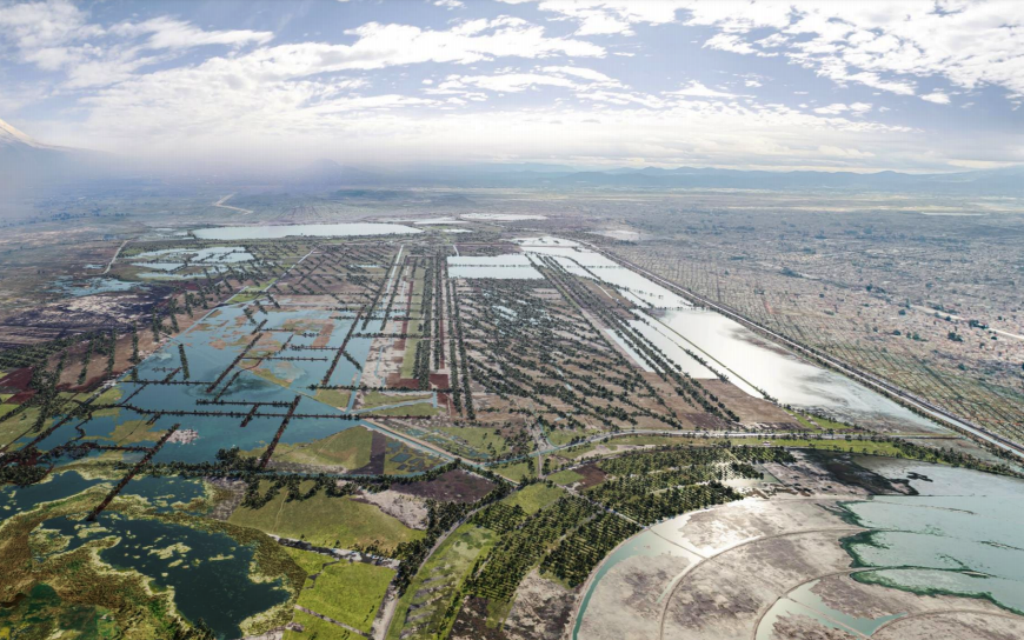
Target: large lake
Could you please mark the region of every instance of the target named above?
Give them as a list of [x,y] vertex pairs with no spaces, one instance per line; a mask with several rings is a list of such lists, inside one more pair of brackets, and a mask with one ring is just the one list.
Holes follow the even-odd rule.
[[246,240],[275,239],[294,236],[332,237],[418,234],[420,230],[405,225],[374,223],[343,223],[339,224],[322,224],[263,226],[221,227],[198,229],[192,232],[198,239],[223,241]]
[[[1024,616],[1024,512],[1019,508],[1024,501],[1024,481],[962,468],[863,455],[856,462],[886,477],[908,481],[919,496],[884,495],[842,504],[848,520],[871,530],[845,539],[844,546],[850,555],[850,566],[865,568],[853,574],[857,581],[928,595],[945,594],[987,599],[1008,610]],[[661,535],[648,528],[625,542],[600,565],[583,598],[572,636],[573,640],[586,640],[586,634],[580,632],[592,596],[611,569],[634,556],[687,556],[681,547],[670,541],[691,515],[685,514],[655,527]],[[772,619],[796,611],[839,629],[851,629],[867,636],[890,619],[904,614],[878,618],[856,618],[830,608],[812,590],[814,581],[795,589],[767,612],[759,628],[758,639],[768,637],[759,630],[772,629]]]

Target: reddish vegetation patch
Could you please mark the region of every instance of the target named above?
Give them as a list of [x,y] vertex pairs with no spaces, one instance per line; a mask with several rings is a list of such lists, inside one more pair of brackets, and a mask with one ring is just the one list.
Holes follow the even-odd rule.
[[7,393],[16,393],[29,391],[29,384],[31,380],[33,370],[30,366],[14,370],[0,380],[0,391]]
[[437,393],[437,401],[438,407],[443,408],[446,412],[450,412],[452,408],[452,401],[447,393]]
[[573,470],[577,473],[583,476],[583,478],[580,482],[582,488],[587,488],[595,486],[603,482],[607,475],[605,472],[593,465],[587,465]]
[[311,346],[315,348],[321,348],[326,347],[332,335],[334,324],[329,322],[324,322],[321,326],[320,331],[316,338],[313,342]]
[[688,413],[683,415],[696,427],[700,429],[721,430],[728,430],[730,427],[730,423],[722,418],[708,414],[700,413],[701,414]]
[[467,473],[461,470],[454,470],[445,473],[432,480],[405,485],[396,485],[392,487],[395,491],[424,498],[451,502],[470,503],[477,501],[489,493],[493,487],[493,483],[487,480]]
[[36,390],[31,390],[18,393],[12,396],[5,404],[12,404],[19,405],[29,400],[36,394]]
[[431,384],[435,387],[440,388],[449,388],[450,383],[448,374],[432,373],[429,376],[429,380]]
[[403,389],[415,390],[419,389],[419,381],[412,378],[401,378],[400,373],[394,372],[387,375],[386,383],[388,388]]

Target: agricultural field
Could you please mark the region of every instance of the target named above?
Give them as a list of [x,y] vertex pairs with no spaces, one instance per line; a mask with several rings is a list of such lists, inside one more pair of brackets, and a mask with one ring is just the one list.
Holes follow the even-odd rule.
[[[272,199],[244,195],[220,221],[251,214],[246,227],[179,226],[210,213],[198,204],[174,227],[98,216],[74,252],[42,224],[34,242],[48,245],[55,272],[25,264],[19,249],[0,254],[12,267],[4,294],[14,296],[0,323],[0,551],[7,580],[0,590],[0,635],[145,638],[318,638],[542,640],[568,637],[594,625],[592,602],[608,600],[604,569],[654,529],[738,504],[813,496],[843,487],[852,495],[909,493],[904,483],[864,470],[879,460],[901,459],[944,470],[1018,476],[1012,451],[941,422],[758,336],[740,335],[684,294],[644,274],[673,255],[664,242],[641,247],[594,234],[574,212],[526,198],[524,208],[544,213],[467,218],[458,229],[391,222],[373,205],[344,208],[296,198],[284,213]],[[375,235],[250,237],[247,230],[350,219],[391,228]],[[779,394],[758,367],[776,370],[794,396]],[[101,282],[75,263],[102,264]],[[64,284],[31,295],[40,278]],[[738,361],[720,346],[740,344],[746,350]],[[629,221],[644,230],[643,205]],[[80,324],[46,325],[57,317]],[[88,315],[67,315],[74,304]]]
[[884,379],[932,403],[1013,440],[1024,439],[1022,368],[1024,363],[1023,310],[1020,305],[1020,269],[1015,248],[1023,231],[1014,217],[952,217],[905,214],[864,213],[853,218],[782,210],[763,216],[748,216],[741,203],[735,210],[683,211],[668,219],[649,212],[629,221],[649,239],[608,247],[619,256],[713,302],[725,305],[758,325]]

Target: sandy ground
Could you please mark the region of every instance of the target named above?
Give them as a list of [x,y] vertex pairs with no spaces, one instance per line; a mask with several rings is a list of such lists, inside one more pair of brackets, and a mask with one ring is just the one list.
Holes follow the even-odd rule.
[[508,640],[557,640],[562,637],[567,628],[575,594],[556,583],[541,577],[535,569],[521,583],[511,611],[506,621],[505,633]]
[[360,500],[373,504],[380,508],[383,512],[396,518],[408,527],[423,530],[427,529],[428,509],[425,499],[419,497],[401,493],[391,490],[387,490],[378,493],[362,492],[359,496]]
[[804,459],[794,465],[773,469],[785,487],[798,484],[802,491],[777,493],[772,499],[750,498],[672,519],[650,529],[666,543],[614,565],[597,585],[581,624],[579,640],[864,640],[868,635],[846,630],[826,619],[817,617],[790,599],[802,597],[797,590],[809,589],[826,607],[847,616],[873,621],[879,626],[870,637],[885,640],[933,640],[939,638],[975,640],[1009,640],[1024,637],[1024,617],[1014,615],[985,600],[948,596],[923,596],[878,585],[860,584],[852,576],[858,569],[841,545],[841,539],[865,530],[843,521],[835,509],[840,501],[863,499],[865,490],[840,484],[811,460]]

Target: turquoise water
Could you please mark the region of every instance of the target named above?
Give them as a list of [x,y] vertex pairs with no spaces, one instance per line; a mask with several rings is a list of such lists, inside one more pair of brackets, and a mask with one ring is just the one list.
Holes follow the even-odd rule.
[[758,626],[756,640],[772,640],[774,632],[774,625],[780,618],[790,615],[800,615],[810,617],[823,626],[853,634],[857,633],[869,636],[887,623],[903,616],[903,613],[873,618],[860,618],[829,607],[813,590],[820,580],[814,580],[799,587],[777,601],[766,613]]
[[[1024,509],[1024,481],[965,469],[876,457],[859,457],[857,462],[891,479],[906,479],[920,494],[916,496],[879,496],[842,505],[848,519],[873,531],[847,538],[843,544],[851,556],[851,566],[864,569],[853,574],[855,580],[923,594],[946,594],[987,599],[1006,609],[1024,615]],[[828,607],[812,590],[817,581],[798,586],[770,610],[759,628],[758,639],[777,617],[794,612],[814,618],[827,627],[868,635],[903,612],[875,619],[859,618]],[[584,640],[578,633],[593,592],[609,570],[632,556],[682,552],[647,529],[633,537],[612,553],[598,569],[583,598],[572,640]]]
[[128,282],[112,278],[95,277],[83,280],[75,280],[68,278],[60,278],[55,281],[53,291],[55,291],[76,297],[112,292],[125,292],[142,285],[136,282]]
[[598,568],[586,591],[582,600],[572,633],[573,640],[579,640],[579,633],[587,609],[597,586],[609,571],[627,559],[638,556],[654,557],[661,555],[675,555],[681,557],[694,558],[678,546],[667,541],[648,529],[637,534],[623,543],[608,556]]
[[856,573],[855,579],[921,593],[944,593],[986,598],[1007,609],[1024,614],[1024,512],[1019,508],[1024,502],[1024,481],[967,470],[927,464],[864,458],[860,463],[890,478],[913,478],[918,474],[928,479],[910,479],[912,486],[920,492],[920,496],[882,496],[842,505],[852,520],[863,526],[878,530],[847,539],[844,544],[858,566],[876,567],[881,570]]
[[[256,360],[243,359],[212,393],[207,391],[207,385],[152,385],[143,382],[168,380],[185,382],[178,346],[184,348],[191,381],[216,381],[252,338],[253,326],[239,307],[220,307],[136,366],[137,383],[128,376],[119,382],[123,402],[135,408],[120,407],[114,416],[98,416],[84,422],[70,421],[36,445],[43,452],[70,442],[93,442],[104,445],[117,444],[118,426],[130,421],[154,420],[147,428],[149,439],[129,443],[135,446],[150,446],[174,424],[179,424],[179,433],[189,438],[168,441],[151,459],[158,464],[177,461],[189,463],[214,462],[218,450],[236,447],[245,452],[266,447],[278,432],[288,405],[299,395],[296,414],[312,414],[325,417],[294,417],[279,440],[283,444],[296,444],[321,439],[356,425],[371,426],[361,421],[342,419],[340,410],[314,400],[309,385],[320,382],[354,321],[322,308],[258,313],[258,321],[267,320],[264,329],[279,345],[289,338],[291,346],[311,346],[318,337],[320,323],[329,322],[334,326],[324,351],[285,350],[281,355],[319,358],[315,360],[262,360],[261,368],[287,385],[267,381],[253,370]],[[260,412],[274,415],[254,418],[241,428],[242,416],[220,416],[169,415],[165,412],[216,410],[247,413],[253,403],[265,403]],[[340,359],[329,382],[336,385],[359,384],[362,372],[346,358]],[[345,350],[358,362],[366,362],[373,338],[351,338]],[[371,333],[380,331],[382,320],[374,320],[355,331]],[[244,404],[216,406],[198,403],[216,399]],[[34,433],[17,441],[21,447],[36,438]],[[125,453],[124,460],[133,462],[143,454]],[[265,351],[266,337],[254,351]],[[305,329],[293,323],[308,321]]]

